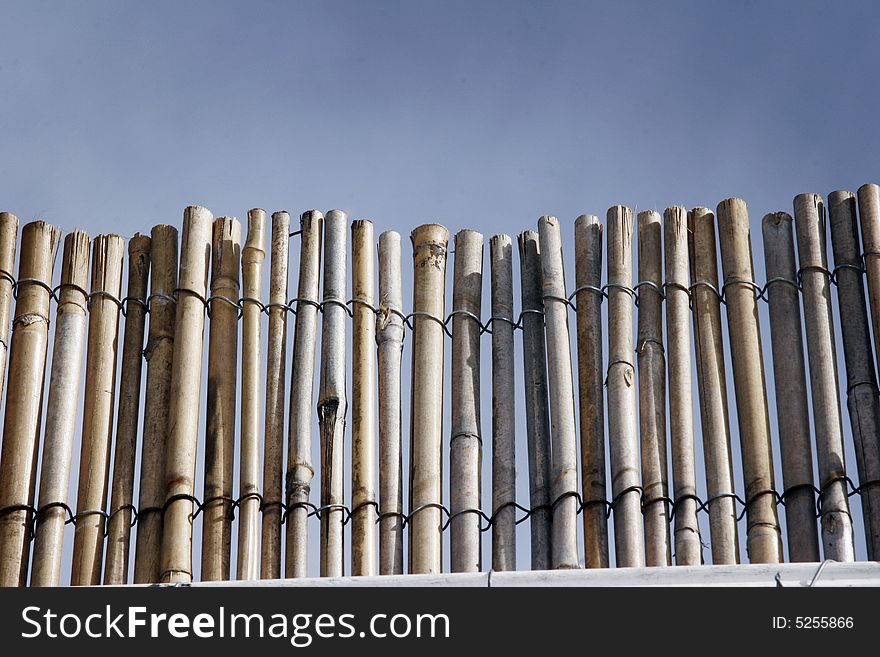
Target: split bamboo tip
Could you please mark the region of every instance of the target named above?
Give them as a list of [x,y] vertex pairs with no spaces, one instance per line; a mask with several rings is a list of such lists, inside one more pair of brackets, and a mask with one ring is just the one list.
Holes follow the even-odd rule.
[[640,230],[641,229],[646,228],[651,224],[660,224],[661,220],[659,213],[653,210],[639,211],[637,219]]
[[[54,258],[54,254],[56,250],[61,233],[60,229],[43,220],[36,220],[26,224],[22,229],[22,233],[21,244],[23,245],[29,242],[42,252],[41,246],[44,241],[48,241],[50,258]],[[34,234],[26,241],[25,235]]]
[[65,236],[61,277],[62,282],[85,290],[88,285],[88,271],[90,239],[87,233],[78,229]]
[[490,249],[501,249],[512,246],[512,239],[509,235],[505,234],[495,234],[490,239]]
[[266,214],[264,210],[260,209],[253,209],[248,212],[248,227],[247,236],[242,255],[243,259],[247,262],[257,261],[262,262],[265,255],[265,236]]
[[178,231],[177,227],[167,224],[157,224],[151,228],[151,238],[153,242],[161,242],[173,240],[176,246],[178,238]]
[[137,232],[128,242],[128,252],[130,257],[134,257],[140,255],[149,253],[151,249],[151,237]]
[[765,231],[781,226],[787,223],[791,223],[792,219],[791,215],[783,211],[769,212],[762,218],[762,226]]

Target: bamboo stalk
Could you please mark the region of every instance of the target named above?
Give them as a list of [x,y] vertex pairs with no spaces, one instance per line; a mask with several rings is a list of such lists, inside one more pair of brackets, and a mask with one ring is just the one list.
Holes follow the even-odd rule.
[[164,583],[191,582],[193,577],[192,560],[192,521],[197,439],[199,423],[199,405],[206,292],[211,251],[211,229],[213,216],[207,209],[197,206],[188,206],[184,213],[179,275],[179,282],[171,381],[167,445],[165,463],[165,507],[159,580]]
[[858,206],[864,257],[864,265],[866,272],[867,284],[871,313],[874,344],[874,357],[880,370],[880,256],[880,210],[880,185],[868,183],[861,186],[858,190]]
[[800,194],[795,199],[795,219],[810,372],[813,414],[816,433],[816,442],[820,489],[822,539],[825,557],[839,561],[852,561],[854,557],[853,533],[846,488],[842,422],[839,397],[839,387],[830,291],[831,276],[827,269],[826,224],[824,203],[818,194]]
[[169,429],[168,419],[169,415],[176,306],[174,292],[177,288],[178,260],[178,230],[173,226],[162,224],[153,227],[151,231],[151,288],[148,302],[150,321],[146,347],[144,353],[147,367],[139,492],[134,579],[134,583],[154,583],[159,581],[163,520],[165,454]]
[[125,584],[128,580],[130,538],[134,507],[133,500],[134,474],[139,415],[146,312],[145,302],[149,278],[151,237],[137,234],[128,241],[128,282],[125,308],[126,314],[115,446],[112,489],[107,544],[107,561],[104,574],[104,584]]
[[[856,213],[856,198],[851,192],[836,191],[829,194],[829,214],[837,285],[840,316],[846,320],[841,322],[847,380],[847,400],[853,435],[861,492],[861,502],[865,529],[868,559],[875,560],[880,556],[880,486],[875,482],[880,482],[880,401],[872,354],[866,304],[862,276],[862,259]],[[874,485],[862,485],[873,480]]]
[[92,243],[91,293],[89,299],[89,321],[81,449],[77,503],[77,515],[71,576],[71,585],[95,585],[100,583],[104,544],[105,517],[114,410],[119,312],[118,300],[120,296],[125,241],[117,235],[98,235]]
[[521,279],[521,311],[526,422],[529,462],[531,565],[532,570],[548,570],[551,564],[550,505],[550,426],[544,322],[543,277],[538,233],[534,231],[525,231],[518,236]]
[[55,251],[60,231],[43,220],[25,224],[22,230],[17,296],[9,354],[9,368],[0,470],[0,517],[0,586],[23,586],[27,580],[29,540],[36,475],[36,462],[38,453],[43,383],[47,346],[51,286]]
[[310,488],[314,473],[311,456],[312,444],[312,403],[314,380],[319,288],[323,214],[312,209],[301,215],[301,236],[300,263],[291,379],[289,444],[286,480],[287,527],[286,536],[285,577],[305,577],[307,573],[307,538]]
[[815,508],[811,431],[808,407],[800,303],[791,216],[783,212],[766,214],[762,223],[773,358],[778,429],[781,449],[789,559],[793,562],[814,562],[820,560]]
[[515,424],[516,420],[515,403],[514,329],[512,239],[507,235],[494,235],[490,240],[492,360],[492,504],[492,571],[516,570],[516,513]]
[[640,504],[640,480],[638,439],[636,425],[636,401],[635,372],[632,362],[633,347],[632,234],[632,210],[619,204],[609,209],[607,215],[608,237],[607,263],[608,273],[608,319],[609,361],[606,383],[608,392],[610,465],[611,463],[616,563],[617,567],[640,567],[644,565],[644,542]]
[[752,286],[754,279],[747,207],[742,199],[730,198],[718,204],[718,226],[723,266],[726,303],[739,426],[742,445],[743,473],[746,484],[747,536],[748,553],[751,563],[778,563],[782,558],[782,545],[774,493],[774,480],[763,356],[755,292]]
[[580,215],[575,222],[577,335],[581,453],[581,473],[584,502],[583,514],[585,549],[585,563],[588,568],[607,568],[609,564],[607,520],[605,502],[607,498],[607,483],[605,461],[605,427],[601,305],[603,297],[601,292],[603,227],[595,215]]
[[375,433],[375,404],[374,389],[376,378],[376,319],[372,309],[374,305],[374,286],[373,223],[367,220],[357,220],[351,225],[352,249],[352,313],[353,317],[352,338],[353,379],[352,384],[352,517],[352,557],[351,574],[368,576],[376,574],[375,528],[377,517]]
[[401,365],[404,331],[402,303],[401,242],[399,232],[387,231],[380,234],[378,248],[379,270],[379,311],[376,318],[376,335],[378,351],[379,445],[379,489],[381,514],[379,518],[380,560],[380,575],[403,575],[403,532],[404,528],[401,405]]
[[639,284],[638,340],[639,404],[643,507],[647,566],[671,566],[669,523],[666,424],[665,363],[662,329],[662,239],[660,215],[654,211],[643,211],[638,214]]
[[561,234],[558,219],[544,215],[538,222],[540,247],[542,256],[543,280],[551,426],[551,475],[552,486],[551,521],[552,565],[554,569],[579,567],[577,547],[576,521],[578,505],[577,492],[577,442],[573,390],[573,382],[568,321],[568,306],[564,275]]
[[411,235],[414,265],[413,308],[410,455],[410,573],[440,573],[442,554],[441,514],[442,494],[442,442],[444,345],[445,282],[448,236],[447,228],[436,224],[425,224],[414,229]]
[[0,212],[0,397],[2,397],[5,387],[9,337],[10,316],[12,304],[14,278],[13,274],[17,239],[18,235],[19,221],[17,216],[8,212]]
[[321,442],[321,548],[320,573],[322,577],[342,576],[344,571],[343,523],[344,519],[344,444],[345,418],[347,412],[345,346],[347,311],[346,301],[347,215],[339,210],[330,210],[325,218],[324,271],[322,313],[321,377],[317,409]]
[[281,530],[283,495],[282,488],[283,472],[285,405],[284,401],[286,370],[286,337],[290,216],[285,210],[272,214],[270,282],[268,313],[269,317],[268,332],[266,383],[265,438],[263,466],[263,495],[261,579],[276,579],[281,577]]
[[480,516],[474,509],[481,509],[481,480],[482,442],[480,408],[480,347],[483,247],[483,234],[466,229],[456,233],[453,293],[451,376],[450,497],[450,519],[451,572],[479,572],[482,566]]
[[689,211],[688,219],[692,298],[695,353],[697,368],[703,449],[705,464],[712,559],[712,564],[739,564],[738,534],[726,380],[720,307],[721,298],[719,290],[714,212],[708,209],[699,207]]
[[86,336],[87,291],[89,272],[89,236],[81,231],[75,231],[65,236],[60,289],[58,293],[58,304],[42,454],[39,500],[35,538],[31,586],[58,586],[61,578],[62,554],[70,474]]
[[665,284],[669,395],[669,429],[672,459],[674,514],[674,545],[676,565],[700,565],[702,561],[702,546],[697,515],[697,496],[694,448],[690,334],[689,320],[690,306],[687,212],[681,205],[665,209],[664,217]]
[[205,459],[201,559],[201,581],[221,581],[230,579],[230,563],[233,505],[235,429],[236,425],[236,366],[238,350],[238,323],[240,284],[241,240],[242,227],[237,219],[230,217],[217,217],[212,224],[212,249],[210,318],[208,344],[208,361],[205,446]]
[[260,415],[259,411],[260,395],[260,345],[262,296],[262,271],[265,254],[265,234],[266,212],[261,209],[253,209],[248,212],[248,234],[241,256],[243,289],[242,310],[241,390],[240,479],[238,504],[239,510],[237,563],[237,579],[242,580],[254,580],[260,577],[260,550],[259,546],[260,530]]

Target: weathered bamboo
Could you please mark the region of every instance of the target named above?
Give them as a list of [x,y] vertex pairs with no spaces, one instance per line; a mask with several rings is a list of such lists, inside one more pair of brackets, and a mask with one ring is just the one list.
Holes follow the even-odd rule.
[[782,559],[782,544],[775,499],[773,465],[763,357],[755,291],[748,213],[745,202],[737,198],[723,200],[718,206],[718,227],[724,275],[724,285],[731,351],[743,464],[747,518],[747,548],[751,563],[776,563]]
[[230,580],[231,535],[233,508],[234,445],[235,447],[238,337],[238,322],[240,286],[241,240],[242,227],[237,219],[230,217],[218,217],[212,223],[212,246],[210,320],[209,324],[204,486],[202,516],[201,577],[203,581]]
[[301,214],[300,266],[296,308],[296,317],[291,371],[290,419],[286,481],[287,526],[286,530],[285,577],[306,577],[307,571],[307,538],[310,488],[314,473],[311,456],[312,444],[312,404],[318,319],[318,299],[320,284],[320,269],[323,215],[319,211],[311,210]]
[[377,516],[375,433],[376,337],[376,318],[373,312],[375,292],[373,223],[367,220],[357,220],[351,225],[352,281],[352,397],[352,453],[351,470],[352,484],[351,575],[376,575],[376,557],[375,528]]
[[151,241],[149,236],[136,234],[128,242],[128,281],[125,308],[126,313],[118,405],[110,511],[108,529],[106,563],[103,582],[107,584],[125,584],[128,580],[130,537],[134,509],[133,502],[134,473],[139,415],[146,312],[146,298],[149,279]]
[[43,220],[25,224],[22,230],[17,296],[9,355],[9,368],[0,471],[0,586],[23,586],[27,580],[29,536],[34,498],[44,375],[47,346],[51,286],[55,251],[60,231]]
[[125,240],[117,235],[98,235],[92,243],[91,291],[89,299],[89,319],[79,480],[76,510],[77,514],[71,575],[71,585],[95,585],[100,583],[103,556],[108,480],[111,451],[115,393],[118,329],[120,310],[118,302],[121,293],[122,271],[125,248]]
[[616,563],[617,567],[640,567],[644,565],[644,543],[640,505],[641,491],[638,438],[636,424],[636,392],[635,371],[632,361],[633,347],[632,230],[632,213],[629,208],[617,205],[607,211],[608,240],[607,251],[608,319],[609,361],[606,378],[609,415],[609,442],[612,483]]
[[646,566],[671,566],[669,522],[666,427],[665,362],[662,331],[662,232],[660,215],[654,211],[643,211],[638,214],[638,250],[639,290],[638,334],[639,406],[644,525],[645,524]]
[[545,303],[545,317],[551,426],[551,525],[552,559],[551,564],[554,569],[579,567],[576,528],[578,502],[577,495],[577,441],[568,317],[568,304],[565,285],[560,225],[556,217],[544,216],[538,222],[543,274],[543,291]]
[[[880,401],[875,370],[871,352],[871,344],[862,274],[862,261],[857,221],[855,196],[850,192],[836,191],[829,195],[829,215],[837,285],[840,317],[846,320],[841,322],[847,380],[847,401],[853,434],[861,492],[861,502],[865,528],[868,559],[876,560],[880,554],[880,458]],[[861,485],[873,481],[873,485]]]
[[482,444],[480,409],[480,345],[483,251],[483,235],[476,231],[465,229],[455,235],[455,247],[452,323],[451,387],[450,487],[450,539],[452,572],[479,572],[482,565],[480,524],[481,516],[473,510],[481,508],[481,480]]
[[580,215],[575,222],[577,337],[581,452],[581,474],[584,503],[583,514],[585,550],[585,565],[589,568],[607,568],[609,564],[607,518],[606,514],[607,484],[605,461],[605,425],[601,306],[603,298],[601,288],[603,228],[595,215]]
[[666,300],[666,333],[669,392],[669,430],[672,462],[674,513],[674,545],[676,565],[700,565],[702,561],[702,547],[697,514],[697,496],[694,448],[690,332],[690,304],[687,212],[682,206],[673,206],[664,211],[664,242],[666,283],[664,287]]
[[802,330],[800,300],[791,216],[783,212],[768,213],[763,219],[762,226],[773,359],[777,416],[782,464],[789,560],[793,562],[814,562],[820,560],[818,537],[815,514],[813,465]]
[[441,573],[441,556],[442,450],[444,343],[445,284],[448,232],[445,227],[435,224],[425,224],[414,229],[411,235],[414,265],[413,306],[410,454],[410,573]]
[[35,538],[31,586],[58,586],[61,578],[62,554],[70,474],[86,336],[87,291],[89,275],[89,236],[81,231],[75,231],[65,236],[60,289],[58,293],[58,304],[42,454],[39,501]]
[[868,292],[872,321],[874,344],[874,357],[876,361],[878,370],[880,370],[880,185],[868,183],[861,186],[858,191],[859,224],[860,223]]
[[272,224],[269,303],[267,307],[269,316],[267,348],[265,434],[263,465],[263,503],[261,553],[261,579],[275,579],[281,577],[281,530],[283,495],[283,473],[286,361],[286,336],[290,218],[286,211],[272,213]]
[[12,273],[14,268],[19,222],[17,215],[7,212],[0,212],[0,397],[2,397],[5,387],[7,357],[8,353],[10,314],[12,305],[14,277]]
[[167,445],[165,463],[165,508],[159,580],[164,583],[192,582],[192,520],[197,438],[199,425],[199,405],[206,292],[211,251],[212,214],[201,206],[188,206],[184,213],[179,275],[179,282],[171,382]]
[[518,236],[521,280],[521,312],[526,423],[529,467],[531,564],[533,570],[548,570],[551,564],[550,505],[550,424],[544,323],[543,278],[538,232],[534,231],[525,231]]
[[715,215],[708,208],[697,207],[688,212],[688,220],[694,336],[704,458],[706,475],[712,560],[713,564],[739,564],[738,530],[730,436],[727,392],[720,307],[721,298],[718,279]]
[[823,551],[825,557],[839,561],[852,561],[854,557],[853,532],[846,487],[842,421],[839,397],[839,385],[831,301],[831,275],[827,268],[826,225],[824,204],[819,194],[800,194],[795,199],[795,220],[811,384],[812,402],[821,495],[820,500]]
[[401,365],[404,331],[402,302],[401,241],[399,233],[387,230],[380,235],[378,245],[379,273],[379,306],[376,318],[376,337],[378,350],[379,497],[381,512],[379,519],[379,574],[384,575],[403,574],[403,533],[404,529],[401,403]]
[[322,577],[343,576],[344,570],[343,522],[345,518],[344,505],[344,437],[347,408],[346,387],[346,354],[345,343],[347,315],[346,294],[347,244],[347,215],[339,210],[330,210],[324,220],[324,273],[322,311],[321,375],[317,410],[321,443],[321,509],[320,573]]
[[176,304],[174,293],[177,287],[178,263],[178,230],[173,226],[160,224],[151,229],[151,288],[148,303],[150,318],[149,330],[144,355],[147,365],[138,508],[134,578],[134,583],[154,583],[159,581],[163,523],[162,510],[164,499],[164,464],[169,426],[168,421],[170,402]]
[[516,570],[516,497],[515,440],[515,428],[516,424],[514,378],[515,374],[514,357],[514,331],[512,241],[508,235],[494,235],[490,240],[492,357],[492,515],[492,571]]
[[260,371],[262,288],[262,273],[265,254],[265,234],[266,212],[261,209],[253,209],[248,212],[248,227],[247,238],[241,253],[243,295],[242,302],[240,455],[239,474],[237,575],[238,580],[252,580],[260,578],[260,515]]

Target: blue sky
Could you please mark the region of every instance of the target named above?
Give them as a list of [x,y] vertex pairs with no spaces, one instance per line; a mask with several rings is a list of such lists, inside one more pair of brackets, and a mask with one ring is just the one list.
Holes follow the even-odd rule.
[[[603,214],[614,203],[661,210],[671,204],[714,206],[734,194],[748,201],[755,238],[764,212],[790,210],[796,193],[852,189],[880,177],[880,132],[877,128],[880,7],[871,2],[440,2],[250,2],[58,3],[1,1],[0,6],[0,205],[25,221],[41,217],[63,228],[131,235],[159,222],[179,224],[184,206],[195,203],[244,219],[248,208],[287,209],[294,215],[308,208],[343,208],[353,218],[373,218],[377,233],[393,227],[405,236],[417,224],[438,221],[454,231],[467,227],[491,234],[534,228],[540,214],[554,214],[562,220],[573,284],[573,222],[580,213]],[[490,433],[488,340],[483,340],[484,436]],[[521,500],[527,500],[525,452],[518,450]],[[521,568],[528,565],[527,522],[519,532]],[[768,382],[772,380],[766,310],[762,310]],[[757,278],[764,279],[760,239],[753,238]]]

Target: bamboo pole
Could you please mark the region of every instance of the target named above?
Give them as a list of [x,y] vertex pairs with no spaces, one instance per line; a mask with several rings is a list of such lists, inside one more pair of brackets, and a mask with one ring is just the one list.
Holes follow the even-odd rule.
[[455,237],[452,330],[451,381],[450,490],[450,539],[452,572],[479,572],[482,566],[480,516],[474,509],[481,509],[481,480],[482,442],[480,408],[480,342],[483,256],[483,234],[466,229],[458,232]]
[[65,236],[60,289],[58,293],[58,304],[42,454],[39,500],[35,538],[31,586],[58,586],[61,578],[62,554],[72,454],[76,428],[77,405],[79,401],[86,332],[87,292],[89,273],[89,236],[81,231],[75,231]]
[[751,563],[778,563],[782,558],[782,545],[774,493],[774,480],[763,356],[757,309],[747,207],[742,199],[730,198],[718,204],[718,228],[721,251],[731,351],[743,464],[747,518],[747,547]]
[[668,353],[669,409],[669,432],[671,444],[674,510],[674,545],[676,565],[700,565],[702,561],[702,547],[697,512],[696,470],[694,452],[693,413],[689,317],[690,303],[687,211],[679,205],[665,209],[663,220],[666,283],[664,287],[666,299],[666,338]]
[[378,246],[379,272],[379,311],[376,317],[376,336],[378,351],[379,496],[381,512],[379,519],[379,571],[381,575],[403,575],[403,533],[404,527],[401,404],[401,365],[404,331],[402,303],[401,242],[399,232],[387,231],[380,234]]
[[554,569],[579,567],[577,545],[576,522],[578,505],[577,492],[577,442],[573,390],[573,382],[568,321],[568,306],[564,275],[561,234],[559,223],[555,217],[545,216],[538,221],[540,247],[542,256],[543,282],[551,426],[551,465],[552,487],[551,520],[552,565]]
[[23,586],[27,580],[29,540],[36,475],[36,464],[39,441],[43,383],[47,346],[51,286],[55,251],[60,231],[43,220],[25,224],[22,230],[17,296],[9,355],[9,369],[0,470],[0,551],[0,586]]
[[538,233],[534,231],[525,231],[518,236],[521,280],[521,312],[526,422],[529,462],[531,565],[532,570],[548,570],[551,564],[550,505],[550,427],[546,351],[544,329],[543,277]]
[[310,488],[314,473],[311,456],[312,444],[312,403],[314,379],[320,272],[323,215],[318,211],[310,210],[301,215],[301,233],[300,264],[291,378],[289,443],[286,482],[287,526],[286,530],[285,577],[305,577],[307,573],[307,538]]
[[706,208],[696,207],[688,213],[689,241],[695,353],[697,368],[703,449],[706,475],[712,560],[713,564],[739,564],[738,534],[726,380],[720,307],[721,298],[719,289],[715,224],[714,212]]
[[858,190],[858,204],[860,224],[868,291],[871,313],[874,344],[874,358],[880,371],[880,185],[868,183],[861,186]]
[[375,282],[373,246],[374,242],[373,223],[367,220],[357,220],[351,225],[352,279],[352,357],[353,361],[352,400],[352,517],[352,552],[351,575],[376,575],[376,561],[375,528],[377,517],[375,433],[376,337],[376,319],[373,312]]
[[128,282],[125,309],[126,313],[114,454],[113,478],[107,544],[107,561],[104,574],[104,584],[125,584],[128,580],[130,538],[134,507],[133,500],[134,474],[140,403],[146,311],[145,303],[149,278],[151,241],[149,236],[137,234],[128,242]]
[[516,490],[515,445],[516,427],[515,400],[514,331],[512,241],[508,235],[494,235],[490,240],[492,358],[492,551],[492,571],[516,570]]
[[238,322],[240,287],[241,240],[242,227],[238,220],[231,217],[217,217],[212,224],[211,292],[208,349],[204,484],[202,520],[201,581],[224,581],[230,579],[231,530],[232,531],[237,378],[236,366],[238,350]]
[[89,318],[81,450],[77,502],[77,514],[71,575],[71,585],[95,585],[100,583],[106,521],[103,515],[106,508],[115,396],[118,327],[120,310],[118,303],[120,297],[125,240],[117,235],[98,235],[92,243],[91,293],[89,299]]
[[213,216],[207,209],[197,206],[188,206],[184,213],[179,275],[179,282],[171,382],[167,445],[165,463],[165,508],[159,580],[164,583],[192,582],[192,521],[197,439],[199,424],[199,405],[206,292],[211,251],[211,229]]
[[[853,435],[861,492],[861,502],[865,528],[868,559],[875,560],[880,556],[880,454],[880,401],[874,364],[871,353],[871,344],[862,274],[862,261],[856,213],[856,198],[851,192],[837,191],[829,194],[829,214],[837,285],[840,317],[847,318],[841,323],[847,379],[847,400]],[[876,482],[872,485],[863,485],[867,482]]]
[[660,215],[654,211],[643,211],[638,214],[639,284],[638,340],[639,404],[643,507],[647,566],[671,566],[669,523],[666,423],[665,364],[662,329],[662,232]]
[[800,303],[791,216],[783,212],[768,213],[763,219],[762,225],[773,358],[777,416],[782,464],[789,559],[793,562],[814,562],[820,560],[815,508],[811,431],[808,407]]
[[18,235],[19,221],[17,216],[8,212],[0,212],[0,398],[2,398],[5,387],[9,337],[10,314],[12,305],[14,278],[13,274],[17,239]]
[[281,527],[283,498],[282,487],[284,444],[286,357],[286,337],[290,216],[285,210],[272,214],[270,282],[268,313],[269,317],[268,333],[266,384],[265,438],[263,468],[263,504],[261,554],[261,579],[276,579],[281,577]]
[[632,234],[632,210],[619,204],[609,209],[607,215],[608,237],[607,257],[608,279],[608,319],[609,361],[606,380],[609,412],[609,439],[614,519],[616,566],[621,567],[640,567],[644,565],[644,543],[640,505],[641,484],[640,480],[638,439],[636,425],[636,401],[635,372],[632,362],[633,347]]
[[242,301],[241,394],[240,477],[238,505],[239,509],[237,562],[237,578],[241,580],[252,580],[260,578],[260,481],[260,415],[259,411],[260,393],[260,352],[262,277],[263,262],[265,257],[265,234],[266,212],[261,209],[253,209],[248,212],[248,228],[247,239],[242,252],[242,283],[244,294]]
[[322,577],[343,576],[344,570],[343,522],[344,518],[344,443],[345,421],[347,411],[345,347],[347,312],[346,300],[347,238],[347,215],[339,210],[330,210],[325,218],[324,271],[322,313],[321,377],[317,409],[321,442],[321,546],[320,573]]
[[839,561],[852,561],[854,557],[853,533],[846,488],[842,422],[839,397],[839,385],[831,302],[831,275],[827,269],[826,224],[824,203],[818,194],[800,194],[795,199],[795,217],[810,374],[820,488],[821,520],[823,551],[825,557]]
[[605,460],[605,426],[601,307],[603,298],[601,290],[603,227],[595,215],[580,215],[575,222],[577,328],[582,490],[584,495],[583,521],[584,525],[585,563],[588,568],[607,568],[609,564],[607,519],[606,511],[607,487]]
[[448,237],[448,229],[437,224],[425,224],[414,229],[411,235],[414,262],[411,409],[410,450],[410,573],[441,573],[441,561],[442,447],[444,344],[445,281]]
[[174,226],[159,224],[151,229],[151,286],[148,302],[150,321],[146,347],[144,353],[147,367],[138,507],[134,583],[154,583],[159,581],[163,520],[165,454],[169,429],[168,419],[170,403],[176,300],[173,295],[177,287],[178,261],[178,231]]

